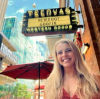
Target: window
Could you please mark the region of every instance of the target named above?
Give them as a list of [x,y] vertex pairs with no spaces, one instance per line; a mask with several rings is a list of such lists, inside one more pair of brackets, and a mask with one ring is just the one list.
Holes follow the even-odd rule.
[[43,82],[43,79],[41,79],[41,82]]
[[75,9],[75,5],[74,0],[66,0],[66,7],[72,7],[70,8]]
[[79,15],[79,24],[82,25],[83,25],[83,28],[81,28],[81,32],[83,35],[84,32],[84,23],[82,15],[81,7],[79,4],[78,11],[80,11],[81,13]]
[[40,94],[43,95],[44,94],[44,90],[42,89],[40,89]]
[[100,5],[100,0],[98,0],[98,1]]
[[66,7],[69,7],[69,0],[66,0]]

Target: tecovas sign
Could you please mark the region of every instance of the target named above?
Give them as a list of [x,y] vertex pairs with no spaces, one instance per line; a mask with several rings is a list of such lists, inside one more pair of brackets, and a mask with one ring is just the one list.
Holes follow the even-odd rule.
[[28,12],[24,13],[23,20],[22,29],[22,33],[26,36],[31,36],[46,35],[60,34],[67,33],[72,33],[76,31],[78,27],[78,23],[77,12],[72,9],[69,7],[66,7],[64,8],[47,9],[38,10],[26,11]]

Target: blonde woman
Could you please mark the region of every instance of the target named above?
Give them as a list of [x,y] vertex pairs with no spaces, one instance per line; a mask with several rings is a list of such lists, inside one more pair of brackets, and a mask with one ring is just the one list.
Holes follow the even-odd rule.
[[55,43],[54,50],[54,66],[53,70],[50,75],[47,79],[47,83],[46,81],[44,96],[45,94],[45,99],[100,99],[99,92],[100,87],[99,84],[99,76],[95,75],[92,73],[91,72],[86,64],[83,59],[79,49],[77,47],[72,41],[65,39],[61,39]]

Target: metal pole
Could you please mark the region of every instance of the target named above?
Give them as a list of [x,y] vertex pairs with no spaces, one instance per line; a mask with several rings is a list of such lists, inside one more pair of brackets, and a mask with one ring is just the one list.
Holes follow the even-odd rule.
[[39,62],[39,86],[38,95],[38,99],[40,99],[40,66],[41,64]]

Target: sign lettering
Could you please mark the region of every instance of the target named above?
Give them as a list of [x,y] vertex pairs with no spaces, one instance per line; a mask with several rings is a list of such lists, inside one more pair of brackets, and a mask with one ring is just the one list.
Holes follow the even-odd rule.
[[[33,35],[31,34],[35,35],[34,34],[38,35],[42,35],[42,33],[46,35],[50,35],[51,32],[51,35],[56,33],[54,32],[57,31],[55,32],[60,31],[68,31],[73,33],[74,32],[72,31],[77,29],[77,25],[79,24],[78,20],[77,13],[75,10],[70,7],[65,7],[63,8],[48,9],[36,10],[28,11],[25,13],[24,14],[23,18],[22,33],[25,34],[29,34]],[[46,31],[46,34],[45,33]],[[50,33],[47,33],[48,32]]]
[[40,27],[44,26],[42,27],[47,26],[53,26],[57,25],[55,26],[62,25],[69,25],[70,23],[70,18],[67,14],[67,16],[63,16],[53,17],[48,17],[40,18],[36,18],[32,19],[34,18],[29,18],[28,21],[28,25],[29,29],[31,27]]

